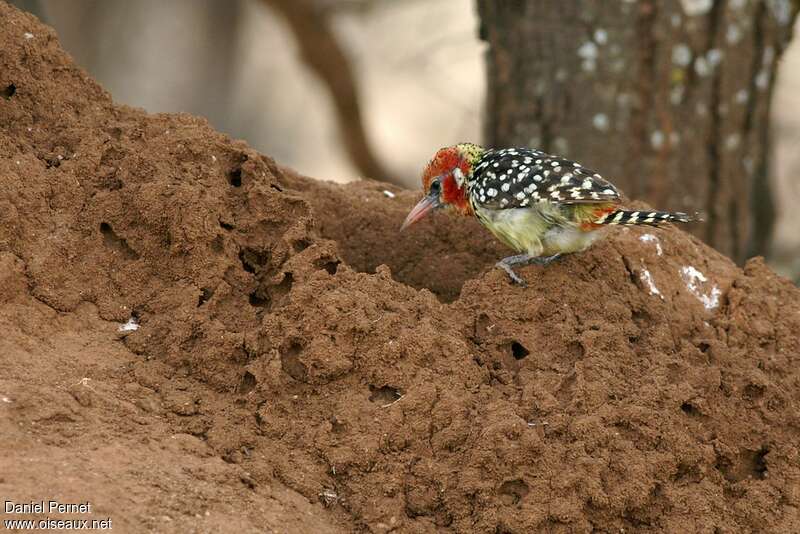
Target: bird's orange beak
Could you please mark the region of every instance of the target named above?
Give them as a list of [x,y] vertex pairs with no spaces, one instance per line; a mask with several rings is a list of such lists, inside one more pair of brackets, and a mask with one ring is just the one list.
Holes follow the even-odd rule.
[[423,218],[436,208],[440,206],[438,195],[431,194],[422,198],[409,213],[401,227],[401,232],[409,226]]

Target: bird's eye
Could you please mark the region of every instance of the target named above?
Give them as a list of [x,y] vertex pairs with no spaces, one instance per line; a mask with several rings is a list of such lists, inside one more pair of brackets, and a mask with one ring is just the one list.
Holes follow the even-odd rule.
[[439,181],[440,180],[434,180],[430,185],[429,190],[429,194],[436,195],[438,196],[441,190],[441,185]]

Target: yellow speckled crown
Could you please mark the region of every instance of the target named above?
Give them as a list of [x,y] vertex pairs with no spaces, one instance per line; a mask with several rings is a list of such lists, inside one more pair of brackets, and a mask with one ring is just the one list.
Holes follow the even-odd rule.
[[472,143],[460,143],[455,146],[470,165],[472,167],[481,157],[486,149],[479,145]]

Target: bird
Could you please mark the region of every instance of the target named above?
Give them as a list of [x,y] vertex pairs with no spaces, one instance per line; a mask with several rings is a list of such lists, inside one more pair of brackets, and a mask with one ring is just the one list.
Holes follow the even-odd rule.
[[568,159],[531,148],[488,148],[472,143],[460,143],[439,149],[424,169],[422,175],[423,197],[408,214],[401,227],[401,232],[435,210],[443,210],[455,215],[476,217],[495,237],[518,253],[499,260],[495,265],[505,271],[512,282],[525,287],[526,283],[515,271],[514,267],[536,264],[547,265],[566,254],[585,250],[604,234],[608,225],[644,225],[657,226],[667,223],[686,223],[699,219],[686,213],[624,209],[619,190],[596,172]]

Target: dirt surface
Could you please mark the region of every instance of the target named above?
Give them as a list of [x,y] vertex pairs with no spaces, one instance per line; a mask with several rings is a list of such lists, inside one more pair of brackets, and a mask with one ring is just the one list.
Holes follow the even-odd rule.
[[[491,264],[507,252],[474,223],[437,217],[402,235],[396,230],[417,195],[365,181],[341,187],[298,176],[237,141],[213,131],[203,119],[182,115],[152,115],[115,104],[60,48],[53,31],[0,2],[0,445],[0,494],[2,500],[92,502],[92,518],[112,517],[115,531],[200,532],[662,532],[800,532],[800,291],[754,258],[742,269],[676,228],[618,231],[588,251],[551,265],[521,270],[530,287],[515,287]],[[132,317],[139,329],[120,330]]]

